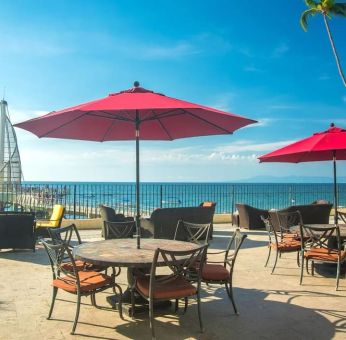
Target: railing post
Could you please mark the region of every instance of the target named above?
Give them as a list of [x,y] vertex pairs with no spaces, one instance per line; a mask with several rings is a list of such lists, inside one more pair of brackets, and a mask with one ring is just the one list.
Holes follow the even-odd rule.
[[162,208],[163,194],[163,188],[161,183],[160,188],[160,208]]
[[75,220],[76,218],[76,184],[74,185],[74,189],[73,198],[74,196],[73,201],[73,215]]

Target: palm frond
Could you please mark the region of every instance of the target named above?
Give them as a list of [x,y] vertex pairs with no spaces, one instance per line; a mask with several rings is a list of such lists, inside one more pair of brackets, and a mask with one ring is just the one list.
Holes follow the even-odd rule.
[[311,9],[316,9],[317,7],[317,3],[313,0],[305,0],[306,5]]
[[313,16],[319,12],[317,9],[309,9],[305,11],[304,11],[301,16],[300,20],[300,24],[304,30],[305,31],[307,31],[308,26],[307,21],[310,16]]
[[331,7],[329,11],[331,14],[341,16],[346,17],[346,3],[335,3],[334,6]]

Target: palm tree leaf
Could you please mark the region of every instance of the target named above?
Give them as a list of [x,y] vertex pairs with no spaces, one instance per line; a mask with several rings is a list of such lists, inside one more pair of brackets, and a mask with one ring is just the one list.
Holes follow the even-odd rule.
[[314,9],[310,9],[305,11],[304,11],[301,16],[300,20],[300,24],[304,30],[305,31],[307,31],[308,26],[307,21],[310,16],[313,16],[318,13],[318,10]]
[[335,5],[330,8],[329,12],[332,14],[346,17],[346,3],[336,3]]
[[317,3],[313,0],[305,0],[306,5],[311,9],[316,9],[317,7]]

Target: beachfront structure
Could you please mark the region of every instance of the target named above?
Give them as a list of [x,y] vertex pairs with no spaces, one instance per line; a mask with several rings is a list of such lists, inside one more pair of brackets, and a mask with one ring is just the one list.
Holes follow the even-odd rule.
[[10,120],[7,103],[5,100],[1,100],[0,105],[0,184],[21,184],[22,174],[21,163],[17,141],[16,134]]

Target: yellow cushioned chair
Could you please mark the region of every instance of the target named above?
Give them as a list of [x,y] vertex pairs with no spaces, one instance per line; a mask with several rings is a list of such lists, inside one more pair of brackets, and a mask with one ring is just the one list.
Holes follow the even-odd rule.
[[48,228],[58,228],[62,225],[61,224],[65,211],[65,207],[62,205],[57,205],[54,205],[51,217],[49,219],[45,220],[37,220],[36,223],[36,235],[38,236],[49,237]]

